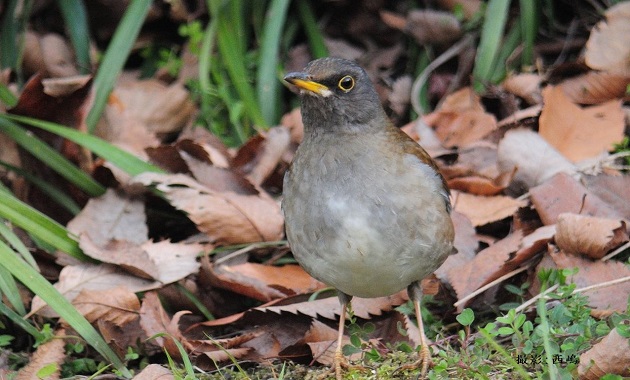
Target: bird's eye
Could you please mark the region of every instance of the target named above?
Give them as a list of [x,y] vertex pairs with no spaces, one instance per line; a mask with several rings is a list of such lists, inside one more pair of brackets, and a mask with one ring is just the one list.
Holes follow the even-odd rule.
[[353,77],[348,75],[345,76],[339,80],[338,84],[338,88],[345,92],[348,92],[353,89],[355,85],[355,81]]

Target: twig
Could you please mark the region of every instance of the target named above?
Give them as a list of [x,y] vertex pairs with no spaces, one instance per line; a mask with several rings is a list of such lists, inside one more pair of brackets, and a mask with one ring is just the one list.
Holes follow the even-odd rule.
[[515,309],[515,312],[518,313],[522,311],[534,303],[540,298],[555,290],[559,287],[559,284],[555,284],[543,292],[538,294]]
[[606,261],[610,259],[629,248],[630,248],[630,241],[629,241],[615,250],[609,254],[601,258],[601,261]]
[[577,289],[575,289],[571,294],[575,294],[579,292],[584,292],[601,288],[612,286],[621,283],[625,282],[630,281],[630,276],[626,276],[621,278],[596,284],[589,286]]
[[456,55],[467,46],[471,44],[474,38],[472,34],[467,34],[467,35],[443,53],[428,65],[416,79],[413,84],[411,94],[411,103],[415,112],[420,116],[424,114],[424,111],[420,103],[419,96],[421,90],[430,75],[435,69],[449,60]]
[[458,307],[464,303],[482,293],[488,289],[509,278],[530,268],[530,266],[525,266],[514,270],[504,275],[493,281],[478,289],[472,293],[461,299],[454,304],[455,307]]

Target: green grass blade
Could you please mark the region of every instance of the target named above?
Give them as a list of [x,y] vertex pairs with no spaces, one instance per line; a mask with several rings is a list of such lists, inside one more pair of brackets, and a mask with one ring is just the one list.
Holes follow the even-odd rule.
[[4,239],[15,251],[19,253],[26,262],[34,268],[38,270],[38,265],[28,249],[20,239],[4,222],[4,219],[0,224],[0,234]]
[[95,77],[93,86],[95,90],[94,103],[86,119],[88,130],[92,134],[105,108],[109,96],[133,46],[152,3],[152,0],[135,0],[130,2],[126,11],[106,51],[97,73]]
[[69,196],[64,192],[53,186],[49,183],[34,175],[22,169],[1,161],[0,160],[0,165],[14,172],[42,190],[51,200],[55,202],[68,211],[73,215],[77,215],[81,210],[77,203]]
[[273,125],[278,122],[278,116],[281,106],[279,92],[280,82],[277,75],[279,58],[279,52],[282,28],[285,22],[289,4],[289,0],[272,0],[271,5],[267,12],[266,19],[260,51],[259,63],[257,74],[257,92],[259,105],[267,125]]
[[[0,295],[3,295],[13,307],[18,317],[27,314],[21,298],[19,289],[15,280],[11,275],[4,267],[0,265]],[[1,313],[6,315],[5,310],[0,310],[0,314]],[[6,307],[3,302],[0,302],[0,306]]]
[[62,125],[32,118],[14,115],[0,115],[0,122],[4,117],[38,128],[48,131],[78,144],[88,149],[102,158],[110,162],[122,170],[133,176],[149,171],[163,173],[163,170],[140,159],[130,153],[119,148],[95,136],[84,133]]
[[77,241],[72,238],[64,227],[49,217],[28,205],[22,202],[13,196],[5,193],[0,202],[0,217],[6,219],[36,237],[58,249],[82,261],[92,260],[84,254],[79,247]]
[[107,344],[101,336],[94,328],[74,307],[71,303],[67,300],[40,274],[31,267],[17,257],[13,251],[4,243],[0,241],[0,263],[15,277],[33,292],[39,296],[54,310],[89,344],[107,360],[115,366],[124,377],[130,378],[133,376],[120,359]]
[[[36,340],[40,340],[40,341],[44,339],[44,335],[19,314],[7,307],[4,303],[0,302],[0,314],[4,315],[8,318],[14,323],[25,331],[32,336]],[[8,276],[15,281],[13,277],[9,271],[4,267],[0,265],[0,271],[2,272],[2,276]]]
[[520,0],[520,24],[523,43],[522,62],[524,66],[531,67],[534,63],[534,45],[538,27],[538,16],[537,7],[538,1],[526,0]]
[[[104,193],[106,189],[96,181],[69,161],[58,152],[19,125],[10,120],[13,116],[5,114],[0,114],[0,131],[8,136],[12,139],[20,146],[58,173],[63,177],[84,191],[91,196],[98,196]],[[16,116],[14,118],[21,118]]]
[[484,90],[486,85],[491,79],[499,51],[509,10],[510,1],[506,0],[490,0],[487,4],[479,45],[475,61],[475,66],[473,70],[473,86],[476,91],[480,92]]
[[91,66],[89,50],[89,31],[86,8],[82,0],[58,0],[58,4],[61,10],[62,15],[72,43],[81,74],[88,74],[91,70]]
[[221,0],[208,0],[208,7],[211,11],[211,16],[217,19],[218,25],[218,34],[217,41],[222,60],[232,83],[243,103],[246,112],[255,124],[261,127],[266,127],[268,126],[262,114],[257,101],[254,90],[248,80],[248,74],[245,66],[246,58],[240,47],[243,43],[242,39],[237,38],[241,32],[233,27],[241,23],[239,20],[233,20],[225,15],[228,10],[223,5]]
[[311,52],[314,58],[319,58],[327,56],[329,54],[319,27],[309,1],[298,1],[294,3],[297,5],[300,19],[304,27],[308,40]]
[[493,84],[499,83],[504,80],[509,70],[515,68],[519,64],[516,62],[509,62],[511,67],[508,67],[508,60],[512,54],[517,48],[521,42],[521,29],[519,25],[514,25],[505,38],[503,42],[494,66],[489,82]]
[[5,104],[6,108],[10,108],[14,107],[17,103],[18,102],[18,98],[11,92],[7,86],[1,83],[0,84],[0,101]]
[[18,30],[18,23],[15,17],[16,11],[18,4],[18,0],[9,0],[4,6],[2,24],[0,30],[0,67],[5,68],[16,68],[19,50],[16,49]]

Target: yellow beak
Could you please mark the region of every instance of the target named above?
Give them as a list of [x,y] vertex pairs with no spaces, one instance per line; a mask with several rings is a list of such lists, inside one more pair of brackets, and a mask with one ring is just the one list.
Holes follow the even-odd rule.
[[331,92],[329,88],[324,85],[309,79],[307,75],[303,73],[299,72],[288,73],[284,78],[284,80],[296,86],[301,89],[306,90],[319,95],[323,96],[327,96]]

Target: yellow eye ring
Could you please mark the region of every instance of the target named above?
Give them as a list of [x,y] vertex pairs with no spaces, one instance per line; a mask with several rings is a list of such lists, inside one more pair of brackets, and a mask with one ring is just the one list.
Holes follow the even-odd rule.
[[339,80],[338,84],[338,88],[345,92],[348,92],[353,89],[355,85],[355,81],[353,77],[348,75],[345,76]]

